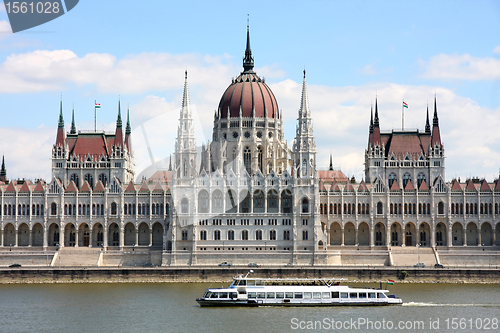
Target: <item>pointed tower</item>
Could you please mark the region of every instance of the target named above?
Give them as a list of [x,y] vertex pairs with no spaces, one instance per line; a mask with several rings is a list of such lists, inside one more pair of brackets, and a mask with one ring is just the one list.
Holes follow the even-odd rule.
[[65,183],[66,177],[65,170],[66,160],[68,156],[68,149],[66,137],[64,130],[65,125],[63,116],[62,107],[62,97],[60,103],[60,108],[56,142],[53,147],[52,154],[52,176],[58,178],[61,182]]
[[302,90],[301,105],[298,113],[296,134],[294,146],[295,168],[297,168],[297,178],[310,177],[316,177],[316,147],[313,132],[311,113],[309,108],[306,78],[306,71],[304,71]]
[[125,145],[130,155],[132,155],[133,154],[132,149],[131,132],[130,119],[129,108],[127,108],[127,120],[125,134]]
[[194,131],[193,119],[190,104],[188,86],[187,71],[186,69],[182,106],[180,112],[178,132],[176,141],[175,152],[175,166],[177,173],[177,178],[192,178],[196,176],[197,154],[197,149]]
[[76,130],[74,115],[74,107],[73,105],[72,116],[72,121],[71,125],[70,134],[75,134],[77,133]]
[[330,152],[330,161],[329,170],[332,171],[334,170],[333,165],[332,155]]
[[64,121],[62,107],[62,100],[61,98],[60,105],[60,112],[59,117],[57,134],[56,139],[56,147],[59,146],[64,148],[65,144]]
[[385,148],[382,143],[380,130],[378,108],[378,99],[376,96],[375,105],[375,115],[373,118],[373,108],[371,108],[371,114],[369,136],[369,144],[367,149],[365,153],[365,178],[367,183],[372,183],[380,175],[384,175],[383,169],[385,154]]
[[247,23],[247,39],[246,43],[245,56],[243,60],[243,64],[244,72],[249,73],[253,73],[254,61],[254,57],[253,59],[250,44],[249,26]]
[[115,140],[114,144],[118,147],[118,146],[123,148],[123,133],[122,128],[121,109],[121,104],[119,100],[118,107],[118,114],[117,118],[115,136]]
[[435,95],[434,104],[434,111],[432,132],[431,137],[431,141],[429,147],[429,153],[430,179],[429,186],[433,185],[435,179],[440,175],[445,180],[444,154],[444,147],[442,144],[440,136],[439,121],[437,113],[437,99]]
[[2,163],[0,171],[0,181],[6,182],[7,181],[6,174],[7,176],[6,169],[4,159],[4,155],[2,158]]
[[370,147],[373,143],[373,132],[374,128],[373,119],[373,105],[371,106],[371,110],[370,112],[371,116],[369,130],[369,138],[368,147]]
[[440,133],[439,126],[439,122],[437,114],[437,102],[436,97],[435,95],[434,104],[434,111],[433,122],[432,135],[431,144],[434,148],[437,145],[441,145]]
[[375,145],[379,145],[379,147],[381,143],[380,128],[379,124],[378,107],[378,102],[376,97],[375,106],[375,116],[373,124],[373,144]]
[[430,134],[431,132],[429,120],[429,113],[428,104],[427,107],[427,113],[426,118],[425,133]]

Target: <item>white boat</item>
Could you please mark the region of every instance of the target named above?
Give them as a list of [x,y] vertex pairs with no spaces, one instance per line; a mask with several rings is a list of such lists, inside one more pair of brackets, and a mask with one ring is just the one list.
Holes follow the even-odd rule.
[[287,278],[283,279],[261,278],[253,278],[248,275],[240,275],[233,278],[233,282],[226,288],[208,288],[202,298],[195,299],[202,306],[363,306],[386,305],[402,305],[402,300],[394,295],[387,295],[389,290],[364,288],[353,288],[339,284],[346,279],[311,279]]

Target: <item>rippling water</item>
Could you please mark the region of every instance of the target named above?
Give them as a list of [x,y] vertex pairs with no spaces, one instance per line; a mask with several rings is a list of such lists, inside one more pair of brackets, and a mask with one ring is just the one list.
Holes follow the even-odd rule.
[[[475,332],[489,320],[492,328],[492,319],[500,320],[500,285],[438,284],[397,284],[390,287],[391,292],[402,298],[404,302],[403,306],[385,307],[329,307],[287,308],[283,307],[261,308],[200,308],[195,301],[211,284],[161,283],[149,284],[46,284],[24,285],[0,285],[0,332],[201,332],[205,333],[246,332],[340,332],[384,332],[390,329],[376,328],[378,324],[393,322],[393,331],[446,332]],[[358,325],[359,321],[372,322],[373,327]],[[419,321],[425,325],[417,330],[412,326]],[[364,284],[355,286],[377,287],[377,285]],[[334,328],[339,322],[343,325],[340,329]],[[396,327],[402,321],[403,329]],[[498,328],[486,331],[499,332]],[[459,326],[453,330],[454,322]],[[211,285],[217,288],[221,283]]]

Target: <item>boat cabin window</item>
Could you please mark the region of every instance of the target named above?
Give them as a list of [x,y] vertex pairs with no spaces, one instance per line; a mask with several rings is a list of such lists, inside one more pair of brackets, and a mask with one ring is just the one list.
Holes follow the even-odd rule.
[[346,293],[342,292],[341,294],[341,298],[348,298],[348,293]]
[[231,292],[230,295],[231,298],[237,298],[237,293],[235,292]]
[[293,298],[293,292],[286,292],[285,294],[285,298],[289,298],[289,299]]
[[387,298],[387,296],[385,294],[381,293],[377,293],[378,298]]
[[367,298],[367,294],[365,293],[359,293],[359,298]]
[[238,294],[246,294],[246,291],[244,290],[240,290],[239,289]]
[[265,293],[264,292],[261,292],[257,293],[257,298],[262,299],[266,298],[265,297]]
[[228,293],[226,292],[223,292],[219,293],[219,298],[228,298]]
[[204,296],[206,298],[210,298],[210,297],[212,293],[213,292],[207,291]]
[[211,298],[218,298],[218,293],[217,292],[213,292],[210,297]]
[[304,295],[304,299],[311,299],[312,297],[312,293],[310,292],[305,292]]
[[321,299],[321,293],[319,292],[314,292],[313,294],[313,298],[316,299]]
[[339,292],[332,292],[331,295],[332,293],[332,298],[339,298]]
[[247,280],[247,286],[255,286],[255,280]]
[[285,298],[284,297],[284,293],[282,292],[277,292],[276,294],[276,298],[281,299]]
[[376,298],[376,297],[375,293],[370,293],[372,292],[368,293],[368,298]]
[[350,293],[350,298],[357,298],[357,293]]
[[269,292],[265,295],[267,296],[266,298],[270,299],[274,299],[275,297],[275,293],[273,292]]
[[239,281],[240,280],[233,280],[232,284],[229,286],[232,287],[237,286]]
[[251,299],[251,298],[254,299],[256,298],[256,293],[254,292],[249,292],[248,294],[248,298]]
[[238,286],[246,286],[246,280],[240,280],[238,284]]
[[298,299],[302,299],[303,297],[303,293],[301,292],[295,292],[295,298]]
[[265,281],[261,280],[255,280],[255,285],[258,286],[263,286],[265,285]]
[[322,294],[322,298],[325,299],[329,299],[330,297],[330,293],[328,292],[323,292]]

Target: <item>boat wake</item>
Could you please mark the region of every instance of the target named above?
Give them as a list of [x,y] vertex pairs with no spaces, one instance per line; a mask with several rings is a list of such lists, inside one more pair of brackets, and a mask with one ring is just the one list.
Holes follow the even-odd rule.
[[436,303],[416,302],[410,302],[406,303],[403,303],[402,306],[406,306],[427,307],[493,307],[500,308],[500,304],[482,304],[478,303],[462,304],[444,304]]

